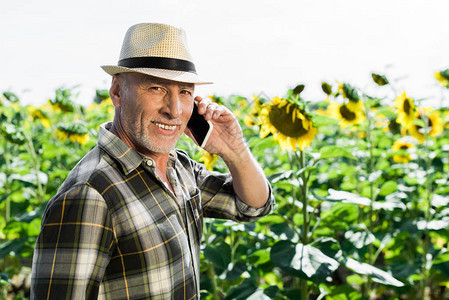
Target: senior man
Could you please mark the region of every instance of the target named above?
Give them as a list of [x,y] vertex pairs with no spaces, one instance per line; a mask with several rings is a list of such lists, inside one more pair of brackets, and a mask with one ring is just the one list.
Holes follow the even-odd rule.
[[[199,299],[199,262],[203,217],[230,219],[244,222],[256,220],[269,212],[274,202],[270,187],[261,169],[246,146],[237,120],[228,109],[194,95],[195,85],[208,83],[198,77],[186,44],[184,30],[163,24],[136,24],[127,31],[117,66],[101,66],[112,78],[110,96],[115,109],[114,120],[100,126],[98,144],[73,169],[57,193],[49,202],[43,216],[41,232],[37,240],[33,260],[31,299]],[[187,127],[195,101],[200,115],[213,123],[213,131],[204,149],[220,156],[229,168],[229,174],[207,171],[204,166],[190,159],[186,153],[174,148],[182,133],[193,136]]]

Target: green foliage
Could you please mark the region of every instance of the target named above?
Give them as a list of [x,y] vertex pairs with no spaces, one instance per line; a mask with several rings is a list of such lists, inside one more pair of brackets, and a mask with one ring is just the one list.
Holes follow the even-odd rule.
[[389,84],[389,82],[385,75],[375,74],[377,73],[373,73],[371,74],[374,82],[380,86],[383,86]]
[[[206,219],[201,258],[201,298],[206,299],[306,299],[310,298],[343,299],[443,299],[449,297],[449,230],[449,166],[448,109],[437,109],[439,119],[432,118],[430,124],[441,124],[442,131],[435,134],[429,130],[423,143],[416,140],[407,126],[396,122],[399,112],[392,106],[394,97],[380,99],[366,95],[359,89],[343,82],[335,93],[330,84],[323,82],[322,89],[327,100],[316,104],[307,103],[299,97],[305,85],[299,85],[287,93],[309,112],[313,125],[319,129],[308,149],[282,152],[271,135],[263,139],[259,137],[259,116],[261,105],[271,100],[260,98],[248,99],[235,95],[228,97],[210,96],[215,101],[223,104],[233,111],[239,121],[248,144],[270,181],[276,200],[276,207],[271,214],[254,223],[240,224],[229,221]],[[75,91],[59,89],[48,103],[38,106],[22,106],[16,95],[5,91],[0,98],[0,298],[14,298],[8,291],[17,275],[29,271],[35,240],[39,232],[42,214],[47,202],[55,193],[69,172],[81,157],[95,145],[99,125],[113,118],[113,108],[106,90],[97,90],[93,103],[88,107],[77,105]],[[364,116],[356,121],[344,120],[331,112],[330,102],[344,103],[351,112]],[[183,137],[177,145],[197,160],[204,155],[189,139]],[[377,86],[390,85],[385,76],[372,73]],[[216,171],[227,171],[224,163],[220,160],[213,165]],[[425,128],[427,123],[416,118],[410,123]],[[404,139],[411,143],[411,148],[395,146]],[[26,299],[26,290],[16,297]]]

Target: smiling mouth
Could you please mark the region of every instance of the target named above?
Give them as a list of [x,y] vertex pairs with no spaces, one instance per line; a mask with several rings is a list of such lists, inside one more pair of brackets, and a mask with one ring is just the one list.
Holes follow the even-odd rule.
[[154,122],[152,123],[154,124],[160,128],[166,130],[174,130],[176,129],[177,125],[168,125],[160,123]]

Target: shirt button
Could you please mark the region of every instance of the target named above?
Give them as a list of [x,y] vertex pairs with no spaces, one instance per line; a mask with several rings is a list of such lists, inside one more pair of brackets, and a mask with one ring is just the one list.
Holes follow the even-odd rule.
[[149,167],[153,166],[153,161],[151,160],[147,160],[146,163]]

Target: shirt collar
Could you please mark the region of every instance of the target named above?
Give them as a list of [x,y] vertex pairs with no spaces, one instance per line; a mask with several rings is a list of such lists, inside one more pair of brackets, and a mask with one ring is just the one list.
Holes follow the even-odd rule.
[[[105,151],[110,156],[120,164],[126,175],[127,175],[137,168],[140,164],[145,163],[154,166],[154,162],[153,159],[149,158],[133,149],[114,134],[109,130],[112,126],[112,122],[106,122],[100,126],[98,142],[99,147]],[[174,164],[177,159],[177,154],[175,150],[171,150],[169,157],[169,163]],[[152,163],[148,163],[149,160]]]

